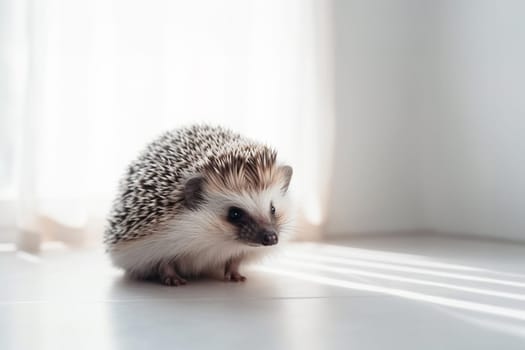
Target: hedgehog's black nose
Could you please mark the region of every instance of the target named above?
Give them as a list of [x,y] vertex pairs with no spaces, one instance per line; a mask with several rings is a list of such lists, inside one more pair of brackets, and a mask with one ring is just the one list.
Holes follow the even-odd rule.
[[261,242],[264,246],[268,246],[277,244],[278,242],[278,237],[276,233],[272,231],[264,231],[262,234],[262,238]]

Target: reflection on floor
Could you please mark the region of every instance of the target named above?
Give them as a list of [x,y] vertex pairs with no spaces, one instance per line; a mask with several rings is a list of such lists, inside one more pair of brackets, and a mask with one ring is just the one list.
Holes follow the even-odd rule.
[[121,272],[111,267],[101,251],[71,251],[52,243],[38,256],[15,251],[11,245],[0,244],[0,349],[128,349],[153,348],[196,349],[200,348],[307,349],[523,349],[525,342],[525,246],[424,236],[359,237],[345,242],[291,244],[279,255],[244,271],[248,278],[246,283],[229,283],[211,280],[190,281],[189,285],[176,288],[126,280]]

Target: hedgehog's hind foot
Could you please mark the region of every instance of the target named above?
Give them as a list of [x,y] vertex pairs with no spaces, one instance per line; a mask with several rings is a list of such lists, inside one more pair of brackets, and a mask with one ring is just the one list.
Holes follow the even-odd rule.
[[172,264],[168,263],[161,263],[159,267],[159,275],[161,283],[168,286],[177,286],[184,285],[188,282],[185,279],[179,276],[175,268]]
[[233,259],[233,258],[226,263],[225,268],[224,277],[225,281],[240,282],[244,282],[246,279],[246,277],[240,274],[238,270],[239,270],[239,266],[242,259],[243,258],[237,258]]

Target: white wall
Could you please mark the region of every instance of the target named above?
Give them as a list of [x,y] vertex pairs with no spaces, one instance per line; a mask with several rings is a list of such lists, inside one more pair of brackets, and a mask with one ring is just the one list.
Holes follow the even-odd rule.
[[472,0],[468,1],[447,1],[442,3],[440,26],[436,30],[434,73],[428,84],[434,84],[429,91],[423,91],[421,110],[424,120],[421,129],[422,196],[424,205],[425,225],[440,231],[503,237],[517,239],[525,239],[525,1],[488,1]]
[[409,88],[412,84],[412,76],[407,72],[411,69],[414,44],[419,34],[413,32],[413,18],[418,16],[417,7],[412,6],[415,1],[355,1],[342,0],[334,2],[335,44],[336,120],[335,154],[331,197],[326,230],[331,233],[351,233],[411,230],[418,226],[421,217],[418,193],[414,183],[417,178],[416,159],[413,116],[410,112],[410,93]]
[[334,1],[336,44],[336,151],[332,192],[327,229],[332,234],[343,233],[387,232],[428,229],[449,233],[483,235],[525,240],[525,63],[525,3],[520,1],[346,1]]

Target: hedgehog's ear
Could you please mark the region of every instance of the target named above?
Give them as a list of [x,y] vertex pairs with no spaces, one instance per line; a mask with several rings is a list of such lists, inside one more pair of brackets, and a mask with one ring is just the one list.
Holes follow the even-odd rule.
[[197,209],[199,205],[203,202],[203,191],[204,177],[201,175],[197,175],[192,177],[187,180],[184,186],[184,205],[189,209]]
[[282,177],[282,183],[281,190],[284,195],[287,191],[293,174],[293,169],[291,166],[285,165],[279,167],[279,171]]

